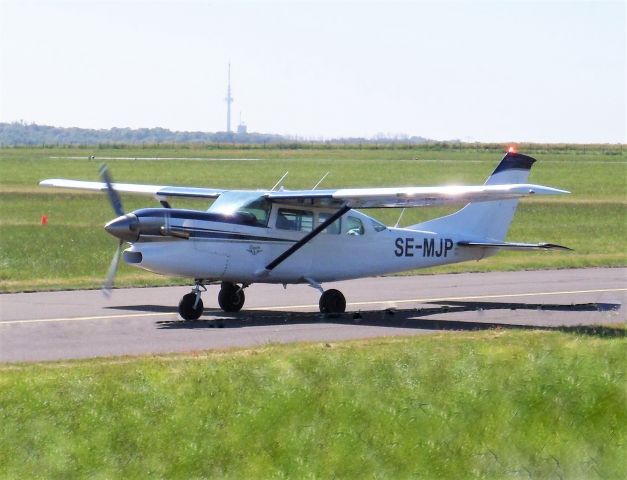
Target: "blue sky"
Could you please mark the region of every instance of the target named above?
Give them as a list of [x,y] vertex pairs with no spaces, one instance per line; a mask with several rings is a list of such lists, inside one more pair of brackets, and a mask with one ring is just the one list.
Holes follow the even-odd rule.
[[178,130],[225,131],[227,63],[232,63],[233,125],[237,124],[240,110],[251,131],[297,135],[309,138],[387,134],[417,135],[440,140],[570,142],[627,142],[626,109],[626,2],[593,1],[454,1],[376,2],[66,1],[0,0],[0,121],[21,120],[52,125],[97,128],[158,126]]

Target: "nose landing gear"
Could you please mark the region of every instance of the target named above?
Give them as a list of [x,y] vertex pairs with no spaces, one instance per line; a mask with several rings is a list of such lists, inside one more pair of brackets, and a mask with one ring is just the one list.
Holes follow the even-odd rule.
[[185,320],[197,320],[203,312],[203,303],[201,297],[201,290],[206,292],[207,288],[203,285],[202,280],[196,280],[195,285],[192,292],[183,296],[178,306],[178,311],[181,317]]

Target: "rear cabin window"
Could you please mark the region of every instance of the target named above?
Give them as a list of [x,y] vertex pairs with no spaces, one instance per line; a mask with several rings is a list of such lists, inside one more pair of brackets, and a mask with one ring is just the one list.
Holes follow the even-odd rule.
[[313,230],[313,214],[311,211],[291,209],[287,209],[279,208],[277,215],[276,226],[278,229],[287,230],[309,232]]
[[[323,231],[324,233],[333,234],[339,234],[341,230],[340,218],[335,221],[325,229]],[[332,213],[318,213],[318,224],[322,224],[331,217]]]

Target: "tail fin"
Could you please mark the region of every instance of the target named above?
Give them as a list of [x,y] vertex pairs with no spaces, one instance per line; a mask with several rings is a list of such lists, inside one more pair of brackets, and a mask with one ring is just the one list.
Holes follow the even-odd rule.
[[[432,231],[452,233],[464,232],[470,237],[487,239],[500,242],[504,240],[518,205],[518,200],[504,200],[490,202],[470,203],[455,213],[408,227],[415,230]],[[488,185],[519,184],[527,183],[531,167],[536,160],[531,157],[518,153],[508,152],[484,184]]]

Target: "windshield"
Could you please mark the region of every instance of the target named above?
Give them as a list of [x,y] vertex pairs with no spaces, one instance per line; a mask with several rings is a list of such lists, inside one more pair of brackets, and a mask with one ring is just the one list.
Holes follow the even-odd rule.
[[230,191],[221,194],[208,210],[208,212],[226,215],[233,215],[237,213],[242,213],[248,215],[252,215],[256,220],[256,225],[266,227],[268,222],[271,204],[267,199],[258,192],[244,191]]

